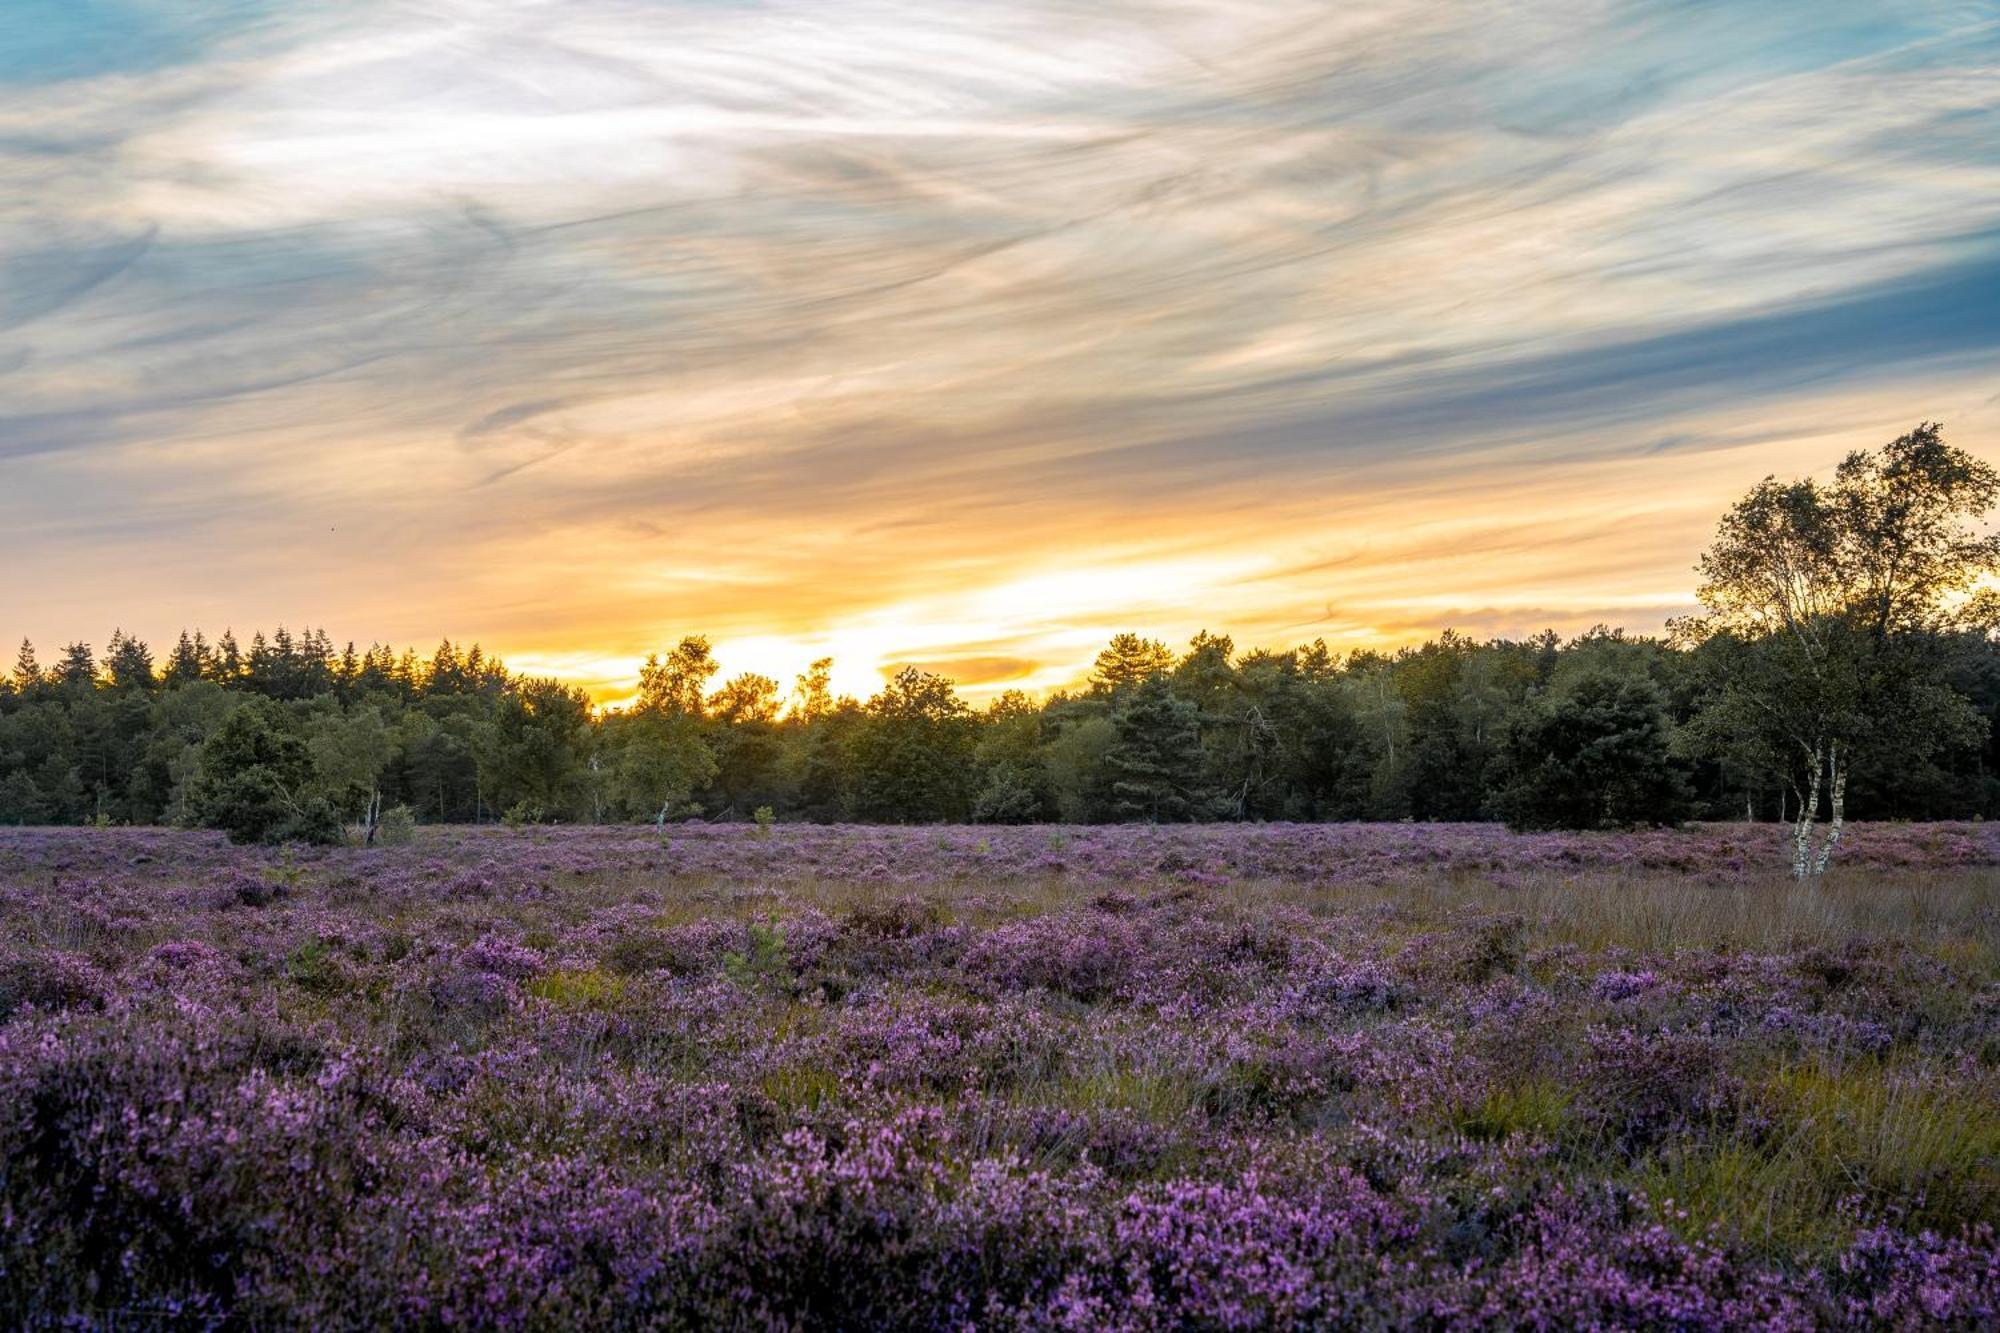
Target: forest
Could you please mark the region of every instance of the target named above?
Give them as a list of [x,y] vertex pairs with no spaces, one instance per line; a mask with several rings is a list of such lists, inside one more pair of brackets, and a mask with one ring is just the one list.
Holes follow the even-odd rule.
[[[774,680],[747,674],[717,684],[708,642],[691,636],[644,669],[639,700],[626,710],[597,713],[582,692],[554,680],[517,677],[478,649],[444,642],[426,659],[380,647],[336,650],[323,633],[276,631],[248,643],[185,634],[161,662],[142,641],[116,633],[102,657],[75,643],[45,670],[27,644],[0,692],[0,823],[204,823],[235,816],[251,838],[356,822],[400,805],[422,822],[588,822],[676,819],[950,822],[1269,820],[1505,820],[1527,826],[1626,825],[1694,818],[1787,818],[1797,805],[1784,773],[1703,741],[1698,725],[1711,689],[1704,652],[1615,631],[1480,642],[1448,631],[1418,648],[1337,655],[1320,642],[1287,651],[1237,651],[1228,636],[1200,634],[1181,653],[1134,634],[1118,635],[1100,655],[1087,687],[1039,701],[1012,692],[975,711],[944,678],[906,667],[867,701],[830,695],[823,661],[785,693]],[[1853,817],[1932,819],[2000,816],[2000,647],[1981,635],[1950,643],[1949,686],[1988,725],[1918,763],[1869,771],[1848,794]],[[264,802],[218,789],[253,768],[271,778]]]
[[1830,481],[1764,479],[1726,513],[1699,564],[1701,610],[1653,638],[1601,627],[1576,637],[1477,640],[1451,631],[1399,651],[1239,650],[1229,635],[1200,632],[1181,650],[1133,632],[1111,638],[1083,686],[1040,700],[1011,691],[974,710],[947,678],[905,665],[868,700],[834,696],[826,659],[786,686],[755,673],[722,680],[708,639],[692,634],[644,663],[633,703],[607,712],[561,680],[518,676],[478,647],[442,642],[428,658],[380,645],[337,647],[324,631],[180,636],[163,658],[139,638],[115,631],[102,655],[79,641],[45,667],[28,641],[0,687],[0,824],[176,824],[221,828],[243,842],[407,836],[416,823],[686,821],[949,823],[1272,821],[1504,821],[1517,828],[1624,828],[1720,819],[1795,821],[1803,876],[1816,817],[1832,815],[1822,868],[1844,819],[1969,819],[2000,815],[2000,603],[1988,581],[2000,566],[2000,538],[1977,527],[2000,494],[2000,476],[1926,424],[1876,450],[1850,453]]

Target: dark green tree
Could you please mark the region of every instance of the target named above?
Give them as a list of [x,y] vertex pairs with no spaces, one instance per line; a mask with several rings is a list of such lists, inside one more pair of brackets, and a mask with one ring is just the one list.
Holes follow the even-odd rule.
[[111,689],[122,693],[151,691],[157,684],[152,653],[144,642],[123,634],[122,630],[115,629],[107,647],[104,665]]
[[311,791],[312,765],[306,742],[282,707],[267,699],[250,699],[234,710],[202,747],[199,774],[193,784],[189,808],[201,826],[221,829],[238,843],[273,843],[291,841],[328,844],[340,840],[340,818],[329,801]]
[[977,776],[970,817],[977,823],[1032,823],[1049,817],[1052,805],[1042,743],[1042,711],[1026,694],[1009,690],[994,701],[981,719],[973,756]]
[[594,737],[589,699],[583,692],[553,679],[527,678],[500,699],[482,736],[480,771],[488,802],[529,822],[570,818],[589,811],[590,764]]
[[963,821],[969,816],[971,763],[977,722],[948,679],[906,665],[867,704],[865,721],[854,741],[859,808],[864,817],[901,822]]
[[729,680],[710,697],[706,705],[711,726],[706,741],[714,760],[709,803],[717,816],[742,818],[764,805],[776,806],[783,802],[778,790],[778,770],[783,751],[778,719],[781,706],[778,683],[756,673],[744,673]]
[[28,639],[23,638],[18,651],[13,676],[16,693],[25,700],[38,697],[46,683],[46,678],[39,665],[34,647]]
[[1679,824],[1690,813],[1686,776],[1672,754],[1665,693],[1647,677],[1604,674],[1585,675],[1538,699],[1516,714],[1505,730],[1498,769],[1505,777],[1493,803],[1512,828],[1520,829],[1607,829]]
[[1215,804],[1215,796],[1201,785],[1204,767],[1199,707],[1176,696],[1165,676],[1154,676],[1126,690],[1110,717],[1117,739],[1104,758],[1111,777],[1112,808],[1117,817],[1152,822],[1177,822],[1209,816]]
[[1097,656],[1090,679],[1092,692],[1103,695],[1115,694],[1152,676],[1164,674],[1172,670],[1174,665],[1173,653],[1162,643],[1133,633],[1119,633]]

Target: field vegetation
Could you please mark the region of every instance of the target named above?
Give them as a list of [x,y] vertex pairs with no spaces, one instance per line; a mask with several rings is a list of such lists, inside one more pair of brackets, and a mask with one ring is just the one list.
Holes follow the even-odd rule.
[[0,1301],[12,1325],[677,1327],[1990,1327],[2000,1310],[2000,834],[1993,825],[1860,825],[1830,872],[1800,883],[1784,875],[1787,830],[1743,823],[1647,833],[1518,835],[1474,825],[894,829],[739,825],[680,829],[417,830],[408,846],[277,852],[198,832],[21,830],[0,833]]

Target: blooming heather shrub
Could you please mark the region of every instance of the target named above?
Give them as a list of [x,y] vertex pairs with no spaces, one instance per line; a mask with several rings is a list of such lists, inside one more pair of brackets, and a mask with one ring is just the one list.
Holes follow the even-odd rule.
[[487,934],[461,952],[459,962],[463,969],[469,972],[492,974],[510,981],[523,981],[543,970],[547,963],[542,954],[515,941]]
[[1068,914],[1003,925],[983,934],[967,951],[963,970],[1003,990],[1044,989],[1086,1002],[1111,997],[1132,973],[1137,945],[1132,927],[1123,919],[1094,914]]
[[102,1006],[108,989],[106,977],[88,959],[58,950],[0,957],[0,1020],[26,1006],[49,1010]]
[[1370,959],[1353,960],[1336,957],[1325,960],[1305,973],[1298,985],[1298,994],[1302,1012],[1325,1018],[1390,1011],[1406,998],[1406,989],[1381,962]]
[[1851,1322],[1885,1327],[1990,1328],[2000,1321],[2000,1249],[1996,1249],[1991,1225],[1975,1228],[1966,1239],[1946,1239],[1928,1231],[1914,1236],[1880,1224],[1863,1228],[1836,1263],[1832,1314]]
[[241,984],[242,968],[236,962],[202,940],[186,939],[162,943],[134,962],[120,979],[139,991],[147,991],[210,1002],[222,1000]]
[[[415,844],[275,854],[195,832],[0,830],[0,1327],[900,1328],[1991,1328],[2000,1276],[2000,1000],[1995,828],[1858,828],[1851,860],[1805,902],[1743,868],[1784,863],[1777,829],[1516,837],[1466,826],[910,830],[682,825],[666,852],[644,830],[429,830]],[[246,907],[242,882],[286,889]]]
[[932,928],[943,918],[940,906],[936,902],[905,895],[877,903],[865,902],[851,910],[846,916],[843,925],[846,930],[861,935],[893,940],[907,940]]
[[1129,1108],[1101,1108],[1083,1112],[1065,1107],[1033,1106],[1005,1111],[1001,1136],[1015,1145],[1027,1161],[1045,1166],[1087,1163],[1120,1180],[1155,1176],[1182,1148],[1183,1141],[1171,1127],[1153,1123]]
[[1592,983],[1591,994],[1595,999],[1617,1003],[1654,992],[1660,984],[1658,976],[1650,969],[1636,972],[1612,969],[1599,974]]
[[1725,1068],[1723,1049],[1715,1040],[1696,1033],[1620,1029],[1588,1033],[1587,1075],[1582,1081],[1584,1110],[1601,1128],[1627,1149],[1646,1148],[1672,1135],[1688,1133],[1711,1125],[1732,1111],[1738,1096],[1736,1082]]

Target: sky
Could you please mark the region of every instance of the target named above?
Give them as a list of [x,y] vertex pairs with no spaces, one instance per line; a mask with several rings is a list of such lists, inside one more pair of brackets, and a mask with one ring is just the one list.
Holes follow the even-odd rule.
[[957,678],[970,698],[1074,682],[1112,632],[1231,632],[1240,646],[1393,647],[1451,627],[1479,636],[1659,625],[1692,605],[1693,563],[1724,506],[1766,473],[1804,474],[1935,418],[1953,443],[2000,461],[2000,3],[1495,0],[9,0],[0,35],[0,635],[102,644],[115,626],[166,645],[179,630],[322,625],[340,642],[478,640],[517,670],[565,676],[606,700],[630,691],[637,660],[691,632],[710,635],[724,668],[789,678],[823,654],[857,696],[910,662]]

